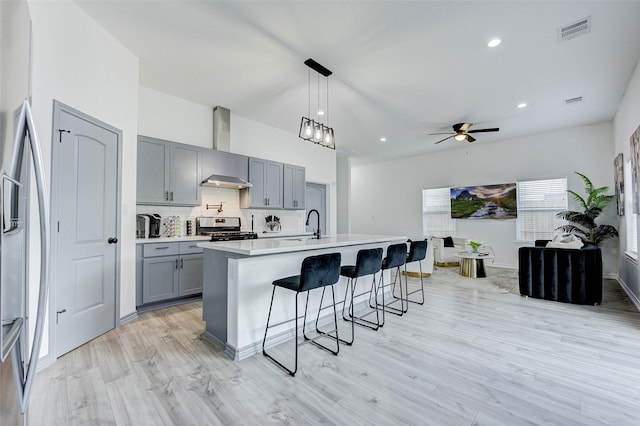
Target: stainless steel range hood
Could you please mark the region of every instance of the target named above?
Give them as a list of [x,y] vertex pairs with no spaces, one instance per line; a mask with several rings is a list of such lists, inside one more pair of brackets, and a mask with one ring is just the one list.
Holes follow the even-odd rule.
[[241,189],[253,187],[251,183],[237,177],[221,175],[213,174],[206,179],[201,183],[202,186],[224,188],[237,189]]

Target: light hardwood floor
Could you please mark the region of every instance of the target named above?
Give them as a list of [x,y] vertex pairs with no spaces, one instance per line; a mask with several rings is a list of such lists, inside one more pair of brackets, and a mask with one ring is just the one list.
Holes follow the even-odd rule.
[[606,279],[602,306],[580,306],[520,297],[515,290],[500,290],[516,282],[516,271],[491,269],[489,279],[472,280],[459,277],[455,268],[440,268],[426,280],[426,302],[423,306],[412,304],[404,317],[389,315],[384,327],[376,332],[356,327],[356,341],[352,347],[342,346],[337,357],[306,344],[300,348],[299,372],[294,379],[260,354],[237,363],[225,358],[221,347],[202,340],[203,327],[200,302],[140,314],[139,319],[110,332],[64,356],[37,375],[30,409],[29,424],[206,425],[302,424],[389,425],[510,425],[533,424],[575,425],[640,425],[640,314],[615,282]]

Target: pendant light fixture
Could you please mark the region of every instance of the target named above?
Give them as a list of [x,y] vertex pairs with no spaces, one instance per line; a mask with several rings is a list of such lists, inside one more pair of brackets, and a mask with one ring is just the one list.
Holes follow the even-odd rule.
[[[312,142],[335,150],[335,141],[333,128],[329,127],[329,87],[328,78],[332,72],[314,60],[310,58],[303,63],[309,67],[308,72],[308,112],[307,117],[303,116],[300,123],[299,137]],[[317,107],[315,119],[311,118],[311,70],[316,71],[317,81]],[[320,101],[320,75],[324,76],[326,81],[326,101],[325,110],[321,110]],[[319,120],[319,116],[325,116],[327,125],[322,124]]]

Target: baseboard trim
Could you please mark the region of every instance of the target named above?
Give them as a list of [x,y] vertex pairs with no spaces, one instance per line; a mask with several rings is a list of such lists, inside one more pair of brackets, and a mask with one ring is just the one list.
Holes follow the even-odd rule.
[[138,315],[136,311],[133,312],[121,318],[120,317],[119,325],[121,326],[130,323],[134,321],[138,318]]
[[638,311],[640,312],[640,300],[631,290],[624,281],[619,276],[615,278],[618,283],[620,286],[625,292],[635,306]]

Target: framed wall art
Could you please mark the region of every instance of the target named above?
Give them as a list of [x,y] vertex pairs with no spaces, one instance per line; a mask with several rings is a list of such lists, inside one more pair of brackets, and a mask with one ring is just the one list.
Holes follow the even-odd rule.
[[615,174],[614,177],[614,185],[617,207],[617,214],[620,216],[624,216],[625,212],[624,193],[624,163],[623,154],[619,153],[616,157],[614,161]]

